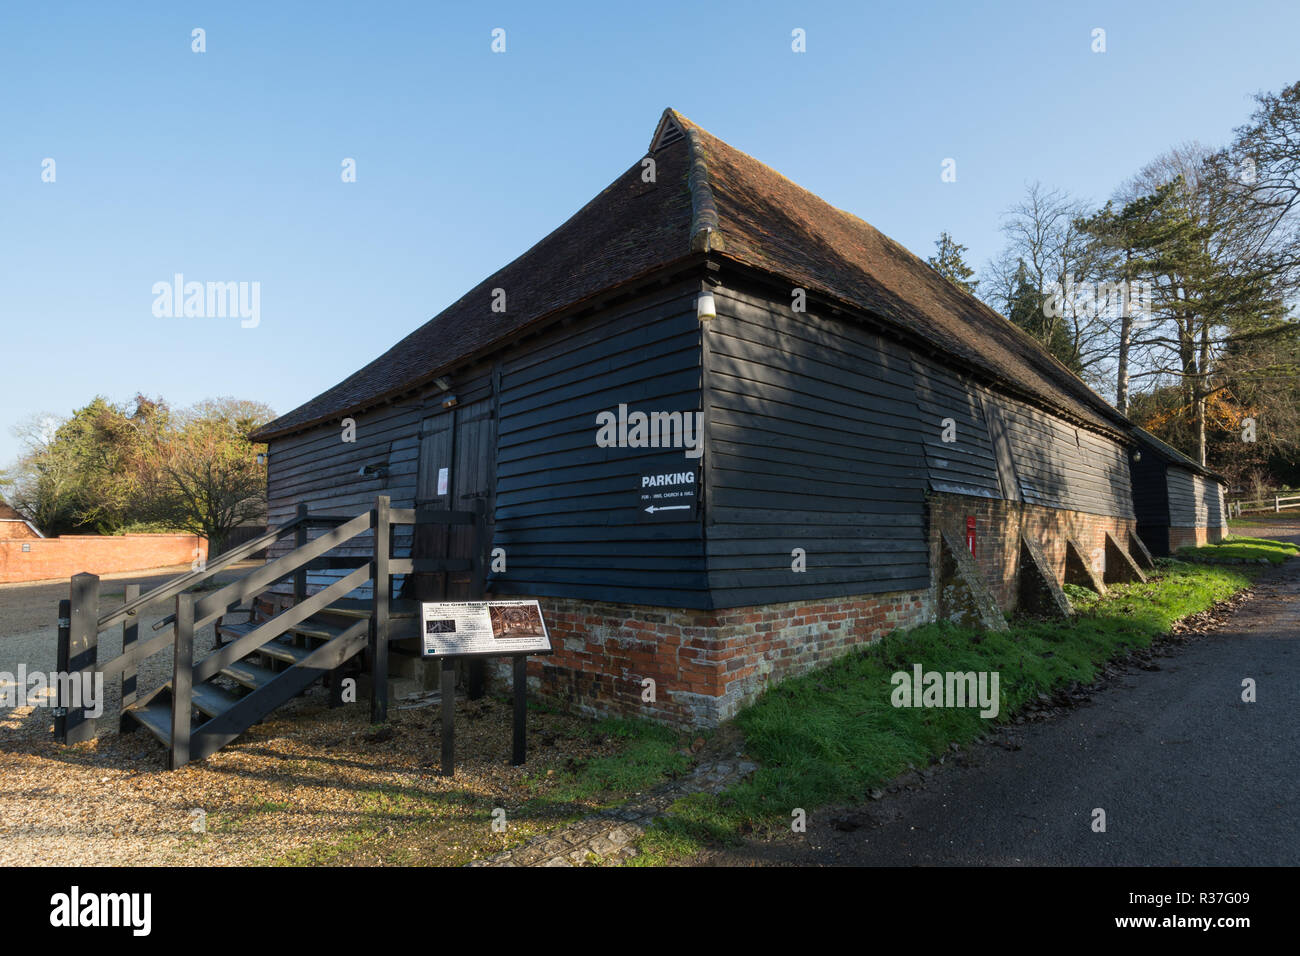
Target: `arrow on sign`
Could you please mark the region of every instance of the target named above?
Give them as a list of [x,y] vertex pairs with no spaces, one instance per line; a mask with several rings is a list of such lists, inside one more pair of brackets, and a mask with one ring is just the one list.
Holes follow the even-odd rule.
[[663,506],[657,507],[652,505],[646,508],[645,511],[652,514],[657,511],[672,510],[689,510],[691,506],[689,505],[673,506]]

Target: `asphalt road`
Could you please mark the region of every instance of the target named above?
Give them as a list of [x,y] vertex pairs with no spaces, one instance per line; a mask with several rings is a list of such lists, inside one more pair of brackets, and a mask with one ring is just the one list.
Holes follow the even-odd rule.
[[[1011,744],[978,744],[925,778],[909,773],[911,788],[862,806],[810,813],[807,835],[742,847],[701,862],[730,865],[1298,865],[1300,855],[1300,557],[1260,576],[1255,595],[1222,626],[1155,659],[1158,670],[1126,670],[1083,704],[1047,721],[1011,727]],[[1242,679],[1256,681],[1257,703],[1242,702]],[[1106,811],[1106,832],[1093,832],[1093,809]]]

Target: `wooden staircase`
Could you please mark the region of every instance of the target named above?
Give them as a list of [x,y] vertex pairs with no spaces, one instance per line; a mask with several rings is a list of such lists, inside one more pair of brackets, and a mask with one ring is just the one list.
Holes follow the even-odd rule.
[[[482,501],[467,513],[433,509],[393,509],[384,495],[372,510],[350,518],[311,516],[302,505],[294,520],[223,555],[203,569],[184,574],[142,595],[130,585],[123,606],[98,616],[98,577],[79,574],[72,579],[71,599],[60,604],[59,668],[65,671],[99,673],[122,680],[121,732],[144,728],[167,748],[169,770],[209,756],[318,681],[325,680],[331,688],[331,707],[341,704],[340,686],[345,667],[371,674],[371,722],[387,720],[388,643],[418,637],[416,606],[392,607],[393,575],[469,571],[475,596],[484,594],[489,545]],[[392,525],[467,524],[475,527],[474,555],[469,559],[392,557]],[[220,571],[293,532],[296,548],[217,590],[198,595],[193,591]],[[228,614],[290,577],[294,582],[294,603],[268,619],[227,624]],[[143,695],[136,691],[139,662],[170,645],[174,649],[172,680]],[[67,743],[92,738],[96,723],[81,709],[62,706],[56,712],[55,735]],[[170,630],[142,643],[138,634],[139,615],[147,606],[173,600],[176,611],[153,626]],[[96,661],[99,633],[119,623],[123,629],[123,654],[102,664]],[[350,570],[347,574],[308,597],[305,572],[315,569]],[[208,623],[214,625],[218,645],[204,657],[194,660],[193,634]],[[373,552],[369,557],[336,553],[365,533],[372,532]],[[368,584],[373,588],[370,601],[347,597]],[[312,528],[325,530],[318,538],[309,538]]]

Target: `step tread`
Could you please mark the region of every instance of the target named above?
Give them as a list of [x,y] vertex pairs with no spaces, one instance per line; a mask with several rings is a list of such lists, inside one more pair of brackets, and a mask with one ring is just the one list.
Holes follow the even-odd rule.
[[223,713],[240,700],[239,696],[209,683],[196,684],[192,689],[191,696],[194,707],[209,717],[216,717]]
[[299,647],[283,643],[278,640],[271,640],[259,647],[257,651],[273,658],[290,663],[296,663],[304,659],[312,653],[312,649]]
[[125,713],[146,729],[165,746],[170,746],[171,716],[170,701],[164,702],[155,701],[143,706],[134,706],[126,708]]
[[276,678],[277,672],[253,663],[246,659],[230,665],[220,671],[221,674],[252,690],[260,689]]
[[[298,624],[289,626],[284,633],[316,637],[328,640],[339,636],[356,620],[369,618],[370,614],[354,614],[344,610],[326,609]],[[252,623],[222,624],[219,629],[221,633],[236,639],[247,635],[267,621]],[[350,623],[346,626],[328,621],[330,616],[348,619]]]

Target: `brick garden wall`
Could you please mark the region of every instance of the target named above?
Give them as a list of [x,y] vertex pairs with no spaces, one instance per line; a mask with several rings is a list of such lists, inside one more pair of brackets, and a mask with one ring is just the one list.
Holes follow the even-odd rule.
[[1135,520],[971,496],[936,494],[930,497],[930,537],[932,574],[938,566],[940,534],[944,528],[959,542],[965,543],[967,515],[976,518],[976,563],[1003,611],[1014,610],[1018,599],[1019,540],[1022,533],[1040,544],[1046,559],[1060,582],[1064,577],[1067,535],[1072,535],[1088,558],[1097,560],[1096,568],[1103,571],[1105,558],[1105,533],[1109,531],[1123,549],[1128,550],[1128,535],[1136,526]]
[[51,538],[22,540],[0,540],[0,583],[25,582],[52,579],[66,579],[77,573],[107,574],[191,564],[196,555],[195,548],[206,559],[207,540],[196,535],[176,534],[131,534],[118,536],[68,535]]

